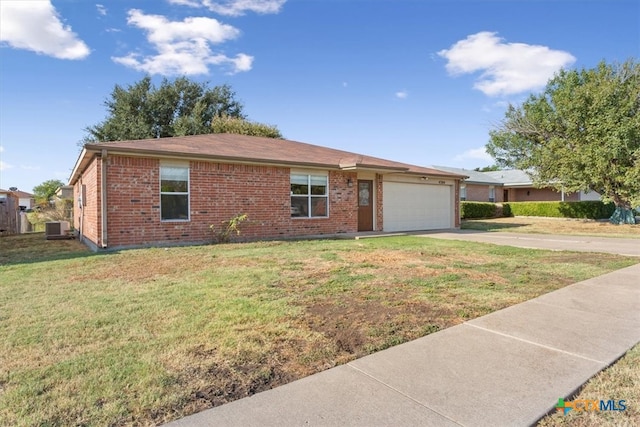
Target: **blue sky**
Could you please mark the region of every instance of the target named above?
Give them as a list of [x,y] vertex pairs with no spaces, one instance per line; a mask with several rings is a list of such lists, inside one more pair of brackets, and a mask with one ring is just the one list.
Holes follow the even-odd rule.
[[619,62],[640,56],[640,2],[636,0],[264,0],[33,0],[0,0],[0,188],[17,187],[25,192],[49,178],[66,181],[77,158],[85,127],[99,123],[107,115],[103,104],[116,84],[126,87],[150,73],[155,81],[185,75],[196,81],[232,85],[251,120],[277,125],[286,138],[419,165],[443,165],[468,169],[493,163],[484,152],[489,130],[503,117],[507,103],[521,103],[531,92],[537,93],[559,68],[592,68],[600,61]]

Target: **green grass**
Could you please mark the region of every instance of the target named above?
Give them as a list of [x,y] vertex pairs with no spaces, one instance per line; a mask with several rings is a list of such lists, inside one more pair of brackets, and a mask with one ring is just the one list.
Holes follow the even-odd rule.
[[569,401],[580,400],[613,400],[617,402],[621,400],[626,400],[626,409],[622,411],[571,411],[566,415],[556,412],[544,418],[538,423],[538,427],[554,427],[567,426],[578,427],[601,426],[640,426],[640,345],[637,345],[630,350],[616,363],[589,380],[581,389],[577,395],[565,400]]
[[587,278],[630,265],[638,260],[613,255],[560,253],[413,237],[394,237],[377,239],[276,242],[131,250],[97,255],[84,250],[76,241],[45,241],[40,234],[0,238],[0,425],[145,425],[162,423],[203,409],[252,394],[505,307]]

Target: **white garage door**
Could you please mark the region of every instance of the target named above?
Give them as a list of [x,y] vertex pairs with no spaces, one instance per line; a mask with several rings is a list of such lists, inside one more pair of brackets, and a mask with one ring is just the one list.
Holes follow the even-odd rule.
[[383,182],[383,227],[385,231],[400,231],[445,229],[453,227],[452,218],[451,187],[447,185],[435,185],[389,182]]

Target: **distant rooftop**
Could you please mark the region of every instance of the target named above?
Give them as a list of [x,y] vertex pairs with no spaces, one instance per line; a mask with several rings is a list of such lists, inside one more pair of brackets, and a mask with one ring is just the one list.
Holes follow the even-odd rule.
[[510,169],[508,170],[504,170],[487,172],[483,172],[483,173],[507,186],[530,186],[534,183],[531,178],[525,171],[516,169]]
[[456,168],[443,166],[430,166],[431,168],[461,175],[465,175],[469,177],[465,181],[466,183],[475,184],[502,185],[501,181],[492,177],[488,175],[484,172],[480,172],[473,170],[469,170],[460,168]]

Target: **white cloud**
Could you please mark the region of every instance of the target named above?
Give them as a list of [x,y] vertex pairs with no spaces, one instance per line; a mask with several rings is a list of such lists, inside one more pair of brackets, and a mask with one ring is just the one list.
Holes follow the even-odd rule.
[[4,152],[4,148],[1,144],[0,147],[0,153]]
[[106,16],[107,14],[107,10],[105,6],[101,4],[96,4],[96,6],[98,13],[102,16]]
[[404,90],[403,91],[399,91],[395,93],[396,98],[401,99],[406,99],[408,96],[408,92]]
[[192,17],[186,18],[182,21],[169,21],[166,17],[159,15],[145,15],[142,11],[134,9],[129,11],[128,24],[144,30],[147,34],[147,39],[158,53],[154,55],[144,55],[134,52],[122,57],[111,57],[114,61],[123,65],[152,74],[171,75],[180,74],[189,75],[209,73],[209,65],[216,65],[230,67],[232,73],[251,70],[253,57],[241,53],[232,58],[220,53],[211,52],[210,44],[220,44],[236,38],[240,35],[240,31],[234,27],[220,22],[213,18],[199,17]]
[[287,0],[229,0],[223,1],[201,0],[169,0],[170,4],[183,5],[191,7],[204,7],[217,14],[229,16],[238,16],[243,15],[247,12],[253,12],[261,14],[269,14],[278,13]]
[[91,53],[86,44],[72,31],[70,26],[64,25],[55,9],[49,0],[39,1],[0,1],[0,42],[14,48],[29,50],[61,59],[81,59],[86,57]]
[[488,96],[508,95],[525,92],[544,87],[549,79],[559,70],[575,62],[576,58],[567,52],[551,49],[545,46],[516,43],[506,43],[493,32],[479,32],[457,42],[448,49],[440,50],[437,54],[447,60],[446,70],[452,75],[476,73],[480,71],[481,75],[473,86]]
[[459,162],[470,160],[481,160],[487,162],[493,162],[493,158],[487,153],[485,147],[479,147],[481,148],[469,149],[458,155],[454,156],[454,161]]

